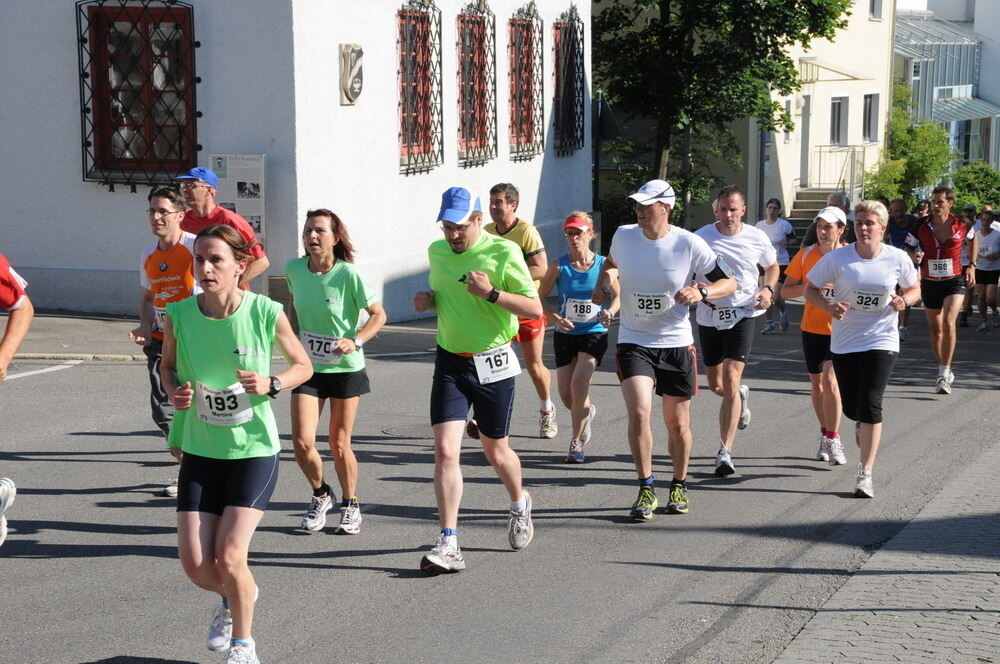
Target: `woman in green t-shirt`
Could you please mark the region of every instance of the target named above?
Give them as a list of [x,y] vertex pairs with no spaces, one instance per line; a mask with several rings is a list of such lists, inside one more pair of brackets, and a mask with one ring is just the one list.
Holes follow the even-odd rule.
[[[194,244],[195,276],[204,292],[167,306],[161,372],[164,387],[177,410],[167,439],[171,452],[181,461],[177,511],[179,554],[185,572],[196,585],[223,596],[211,623],[207,646],[214,651],[230,651],[228,662],[258,662],[250,630],[257,587],[247,564],[249,544],[276,484],[280,443],[269,399],[302,383],[312,374],[308,356],[295,335],[281,305],[240,287],[251,257],[249,243],[231,227],[218,225],[201,230]],[[273,341],[277,340],[291,367],[275,375],[269,374]]]
[[[324,401],[330,402],[329,444],[342,493],[341,516],[335,532],[339,534],[359,534],[362,519],[357,497],[358,464],[351,447],[351,437],[361,395],[371,392],[362,348],[386,322],[386,313],[353,264],[354,250],[346,227],[337,215],[325,208],[307,212],[302,238],[306,256],[287,262],[285,272],[289,290],[293,296],[300,338],[312,363],[313,376],[293,391],[291,407],[293,440],[296,460],[314,492],[300,528],[308,532],[320,532],[335,501],[334,492],[324,479],[322,459],[316,449],[316,431]],[[370,317],[359,332],[357,326],[362,308]]]

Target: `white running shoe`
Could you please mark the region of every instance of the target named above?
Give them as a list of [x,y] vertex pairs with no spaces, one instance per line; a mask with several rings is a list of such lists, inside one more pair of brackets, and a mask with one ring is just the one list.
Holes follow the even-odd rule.
[[232,636],[232,616],[229,608],[220,602],[220,603],[212,619],[206,644],[208,649],[214,652],[226,652],[230,647]]
[[817,460],[822,461],[829,461],[830,439],[821,434],[820,439],[820,445],[816,457]]
[[352,503],[349,507],[340,507],[341,517],[339,524],[334,531],[336,534],[349,535],[354,535],[359,534],[361,525],[363,520],[358,503]]
[[452,544],[452,538],[440,535],[438,541],[428,554],[423,557],[420,564],[421,571],[430,574],[452,573],[464,570],[466,566],[460,549],[456,543]]
[[590,441],[592,434],[592,427],[596,414],[597,410],[595,404],[589,404],[589,416],[581,434],[580,442],[585,445]]
[[741,409],[738,424],[738,430],[745,430],[751,421],[751,413],[749,407],[749,387],[742,383],[739,387],[739,393],[741,401]]
[[832,466],[846,464],[846,457],[843,445],[839,437],[829,439],[829,464]]
[[717,453],[716,462],[715,474],[720,477],[725,477],[733,474],[736,472],[732,460],[730,451],[723,447],[721,447]]
[[174,498],[178,497],[178,479],[174,478],[170,483],[166,484],[163,488],[162,493],[165,497]]
[[302,529],[309,532],[320,532],[325,526],[328,512],[332,510],[334,499],[332,495],[328,494],[321,497],[313,496],[306,514],[303,518],[300,527]]
[[856,487],[853,495],[858,498],[874,498],[874,493],[872,479],[872,471],[864,469],[859,463],[858,474],[856,481]]
[[7,520],[4,513],[14,502],[16,497],[16,486],[13,481],[6,477],[0,479],[0,546],[4,543],[8,532],[7,525]]
[[951,394],[951,385],[946,375],[939,375],[936,380],[935,386],[935,390],[937,394]]
[[522,491],[526,503],[525,510],[521,513],[512,511],[509,513],[508,528],[508,537],[511,548],[515,550],[520,550],[526,547],[531,541],[533,537],[534,531],[532,520],[532,499],[530,494],[526,491]]
[[248,643],[238,642],[233,644],[225,664],[260,664],[260,661],[256,654],[254,643]]
[[551,439],[555,438],[558,432],[558,424],[554,408],[552,411],[540,411],[539,422],[540,437],[544,439]]

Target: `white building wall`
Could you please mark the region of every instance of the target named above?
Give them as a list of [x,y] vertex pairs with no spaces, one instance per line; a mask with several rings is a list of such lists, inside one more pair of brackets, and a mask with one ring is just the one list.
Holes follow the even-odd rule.
[[997,27],[1000,23],[1000,3],[995,0],[978,0],[975,6],[974,25],[973,29],[981,40],[981,46],[978,97],[994,104],[1000,105],[1000,39],[997,35]]
[[[590,77],[590,2],[576,5],[585,26],[586,98],[585,148],[564,159],[555,157],[552,130],[552,23],[571,6],[571,0],[536,2],[544,22],[545,153],[528,162],[511,162],[507,145],[507,19],[528,0],[495,0],[489,4],[496,17],[497,158],[480,167],[460,168],[457,163],[455,17],[468,0],[437,0],[442,12],[442,62],[445,163],[426,174],[400,175],[398,149],[396,13],[402,2],[335,2],[324,0],[193,0],[196,39],[202,42],[195,59],[202,82],[197,88],[198,136],[203,152],[267,154],[267,246],[273,278],[282,276],[284,262],[300,254],[299,234],[307,208],[328,207],[340,214],[351,230],[362,271],[380,292],[394,321],[414,316],[409,304],[413,292],[426,286],[426,245],[440,235],[434,223],[441,191],[457,183],[475,188],[485,197],[491,184],[513,181],[521,190],[521,216],[538,224],[553,256],[565,247],[557,223],[572,209],[591,208]],[[138,296],[138,253],[152,240],[145,213],[147,188],[117,185],[114,192],[94,182],[82,182],[79,89],[75,18],[72,3],[6,0],[0,4],[0,24],[9,27],[0,46],[0,145],[4,158],[0,160],[0,250],[30,282],[30,294],[39,307],[110,313],[134,313]],[[360,43],[365,52],[364,89],[356,107],[339,106],[339,43]]]

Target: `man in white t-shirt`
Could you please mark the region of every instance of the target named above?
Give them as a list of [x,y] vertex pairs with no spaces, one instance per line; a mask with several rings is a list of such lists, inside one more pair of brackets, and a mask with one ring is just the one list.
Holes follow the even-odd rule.
[[[637,224],[618,227],[593,296],[599,305],[620,296],[621,323],[617,351],[618,374],[628,413],[628,438],[639,481],[639,495],[629,514],[634,521],[650,520],[658,506],[652,471],[652,435],[650,423],[654,390],[662,399],[663,415],[668,431],[668,447],[674,468],[666,512],[680,515],[690,511],[686,482],[692,439],[690,428],[690,400],[697,390],[696,358],[689,315],[691,304],[728,295],[736,290],[736,281],[729,277],[717,255],[695,234],[670,224],[669,216],[676,198],[670,183],[653,179],[629,197],[634,203]],[[703,274],[708,285],[695,286],[691,278],[695,273]]]
[[[717,221],[701,228],[696,232],[725,263],[728,272],[737,282],[736,292],[711,302],[700,302],[697,307],[697,318],[702,355],[706,368],[709,388],[723,399],[719,415],[721,445],[717,454],[715,474],[723,478],[736,472],[731,455],[737,429],[744,430],[750,421],[749,388],[741,382],[755,331],[755,319],[770,307],[780,271],[774,246],[765,232],[742,222],[746,209],[745,195],[737,186],[727,186],[719,192],[714,205]],[[762,286],[758,287],[758,266],[764,269]]]

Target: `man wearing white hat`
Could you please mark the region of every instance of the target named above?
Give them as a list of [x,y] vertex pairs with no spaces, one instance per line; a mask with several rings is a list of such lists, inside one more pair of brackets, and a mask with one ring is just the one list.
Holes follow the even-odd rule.
[[[670,224],[670,214],[676,198],[670,183],[653,179],[629,197],[634,203],[637,224],[618,227],[593,298],[600,305],[620,292],[621,323],[617,351],[618,374],[628,413],[628,438],[639,481],[639,494],[629,514],[637,522],[650,520],[658,506],[652,471],[652,434],[650,424],[653,391],[662,398],[663,415],[668,431],[668,447],[674,468],[666,512],[680,515],[690,511],[686,482],[692,442],[690,427],[690,400],[697,390],[697,366],[689,313],[691,304],[730,295],[737,286],[708,244],[695,234]],[[692,274],[704,275],[707,286],[694,286]],[[612,282],[616,272],[619,280],[618,290]]]
[[428,281],[432,290],[416,293],[413,306],[418,313],[434,309],[438,315],[437,351],[430,402],[431,420],[435,441],[435,467],[434,484],[441,529],[436,545],[421,560],[420,569],[429,574],[461,571],[466,565],[458,544],[457,520],[463,488],[459,457],[470,406],[474,410],[485,455],[509,493],[508,541],[515,551],[527,547],[533,536],[531,496],[523,490],[520,458],[510,446],[508,433],[514,398],[514,382],[520,368],[510,344],[518,329],[517,317],[538,318],[543,310],[532,278],[518,245],[482,231],[482,209],[479,198],[467,188],[453,187],[444,192],[437,222],[446,237],[431,244],[428,251],[430,266]]

